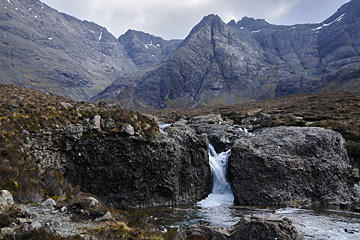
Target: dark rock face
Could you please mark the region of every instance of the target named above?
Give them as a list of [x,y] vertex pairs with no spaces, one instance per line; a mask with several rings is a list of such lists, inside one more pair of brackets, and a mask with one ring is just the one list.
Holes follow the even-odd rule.
[[105,132],[100,133],[101,129],[106,131],[106,127],[111,125],[111,120],[101,120],[101,127],[97,127],[95,121],[93,127],[85,126],[71,127],[49,131],[42,131],[28,141],[32,143],[28,148],[43,168],[54,168],[63,171],[66,178],[71,184],[81,186],[81,190],[95,194],[113,205],[124,208],[131,207],[170,206],[194,203],[207,196],[211,191],[211,174],[208,159],[208,142],[205,135],[196,135],[193,130],[184,125],[180,124],[168,128],[167,133],[153,138],[145,138],[136,133],[131,136],[127,134],[112,136]]
[[125,50],[129,56],[138,67],[143,68],[149,67],[155,65],[159,63],[163,60],[169,55],[174,52],[181,40],[173,40],[167,41],[159,37],[154,36],[147,33],[142,32],[133,30],[128,30],[125,34],[121,35],[118,40],[123,45]]
[[191,226],[184,231],[184,235],[183,239],[203,239],[226,240],[246,240],[250,239],[257,240],[269,239],[288,240],[300,240],[304,239],[302,235],[297,232],[296,228],[292,224],[291,220],[287,219],[280,220],[270,219],[262,219],[254,217],[250,219],[243,219],[232,228],[233,229],[227,230],[219,229],[214,227],[203,225],[197,225]]
[[78,100],[85,100],[100,92],[120,75],[137,70],[135,65],[125,52],[123,46],[105,28],[91,22],[81,21],[66,14],[60,13],[37,0],[24,0],[14,1],[0,1],[0,84],[14,84],[61,95]]
[[[327,20],[319,24],[308,24],[289,26],[279,26],[270,24],[263,20],[248,18],[244,18],[238,22],[232,21],[226,25],[218,16],[212,15],[204,17],[202,21],[194,27],[190,34],[166,60],[155,67],[130,77],[120,78],[112,85],[93,100],[105,99],[109,101],[125,102],[135,108],[134,100],[153,108],[180,107],[190,108],[194,106],[228,104],[253,100],[259,100],[298,93],[311,93],[331,90],[360,89],[359,76],[360,65],[359,44],[359,19],[360,4],[358,0],[354,0],[346,4]],[[130,92],[131,97],[117,94],[125,89]],[[128,79],[132,79],[131,84],[124,84]]]
[[272,206],[321,204],[328,205],[348,204],[351,200],[351,187],[348,181],[348,175],[351,169],[344,144],[345,142],[341,135],[331,130],[326,130],[319,128],[277,127],[259,130],[253,136],[245,136],[235,141],[229,161],[228,175],[231,183],[236,205]]

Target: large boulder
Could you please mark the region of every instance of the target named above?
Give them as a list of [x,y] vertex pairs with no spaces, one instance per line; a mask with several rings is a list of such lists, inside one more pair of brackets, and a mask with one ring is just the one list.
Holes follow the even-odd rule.
[[333,205],[346,204],[351,201],[351,187],[347,179],[350,169],[349,161],[345,147],[345,141],[341,135],[335,131],[318,128],[280,127],[259,130],[253,135],[244,135],[234,143],[229,161],[228,175],[233,189],[235,205],[277,206],[290,205],[307,205],[318,204]]
[[134,207],[169,206],[194,203],[206,197],[211,191],[211,173],[208,161],[208,143],[206,135],[198,135],[183,123],[179,123],[165,129],[167,133],[147,138],[140,136],[125,136],[109,137],[103,136],[75,139],[69,148],[65,151],[66,161],[64,170],[66,178],[74,185],[80,185],[82,190],[96,195],[118,207]]
[[249,219],[243,219],[236,224],[233,228],[226,230],[210,226],[204,225],[194,225],[189,227],[183,231],[182,236],[178,237],[181,239],[202,239],[225,240],[246,240],[250,239],[255,240],[271,239],[284,240],[303,240],[303,237],[296,229],[292,224],[291,220],[284,218],[283,220],[277,219],[263,219],[255,217]]

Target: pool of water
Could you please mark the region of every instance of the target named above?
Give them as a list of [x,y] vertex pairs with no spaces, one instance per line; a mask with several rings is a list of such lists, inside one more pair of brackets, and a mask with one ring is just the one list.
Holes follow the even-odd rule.
[[[274,218],[281,219],[286,217],[292,220],[295,227],[304,235],[305,239],[330,240],[351,240],[360,239],[360,214],[338,210],[315,210],[288,208],[275,210],[269,209],[261,209],[230,206],[226,203],[210,207],[201,207],[199,203],[193,207],[167,208],[156,208],[147,210],[147,214],[149,214],[155,223],[163,228],[168,228],[173,227],[180,228],[184,228],[197,223],[204,223],[223,228],[230,228],[236,224],[242,217],[250,217],[254,215],[265,218]],[[216,198],[220,196],[212,196]]]

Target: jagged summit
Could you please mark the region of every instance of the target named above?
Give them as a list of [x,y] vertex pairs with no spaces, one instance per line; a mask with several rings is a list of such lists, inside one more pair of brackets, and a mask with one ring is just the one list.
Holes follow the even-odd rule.
[[263,19],[257,19],[251,18],[244,16],[242,19],[237,22],[237,26],[240,27],[252,27],[250,28],[259,27],[263,27],[271,25]]

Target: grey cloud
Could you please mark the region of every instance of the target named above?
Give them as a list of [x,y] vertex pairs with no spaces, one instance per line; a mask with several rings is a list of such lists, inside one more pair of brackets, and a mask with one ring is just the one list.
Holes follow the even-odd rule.
[[77,0],[42,0],[47,4],[59,10],[79,18],[95,22],[100,25],[104,26],[117,37],[128,29],[134,29],[139,30],[160,36],[166,39],[179,38],[185,38],[193,26],[200,21],[202,17],[211,13],[218,14],[226,22],[232,19],[239,20],[244,16],[248,16],[258,18],[263,18],[272,23],[281,24],[290,24],[308,22],[318,22],[323,20],[334,12],[339,7],[347,0],[256,0],[182,0],[180,1],[160,0]]

